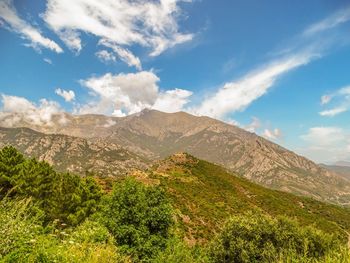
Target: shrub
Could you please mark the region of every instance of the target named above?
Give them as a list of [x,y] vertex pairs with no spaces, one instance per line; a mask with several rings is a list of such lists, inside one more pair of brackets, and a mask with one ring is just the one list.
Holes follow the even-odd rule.
[[244,216],[234,216],[227,222],[222,231],[216,238],[211,245],[210,252],[211,259],[215,262],[276,262],[282,256],[283,258],[286,254],[293,255],[307,259],[320,259],[339,245],[338,241],[331,235],[325,233],[310,226],[306,227],[300,227],[296,221],[283,217],[279,217],[275,219],[256,211],[255,213],[249,213]]
[[152,263],[161,263],[165,262],[170,263],[210,263],[209,259],[206,254],[204,249],[200,247],[190,247],[182,240],[175,237],[168,240],[166,248],[157,255],[152,261]]
[[32,204],[30,199],[24,200],[10,200],[7,198],[5,198],[0,201],[0,259],[4,257],[4,256],[17,250],[28,250],[29,248],[40,234],[42,230],[37,216],[33,216],[30,211],[31,211]]
[[129,178],[116,184],[112,193],[106,202],[103,214],[104,221],[107,227],[114,237],[118,246],[136,259],[143,260],[147,260],[153,257],[157,254],[159,250],[165,247],[167,238],[169,237],[169,229],[172,224],[172,220],[171,207],[166,198],[163,190],[160,187],[146,186],[132,178]]

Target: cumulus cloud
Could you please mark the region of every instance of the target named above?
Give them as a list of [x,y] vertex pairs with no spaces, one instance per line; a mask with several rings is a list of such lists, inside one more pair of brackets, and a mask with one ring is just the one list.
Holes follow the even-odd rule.
[[329,117],[333,117],[337,115],[345,112],[349,110],[350,108],[350,86],[346,86],[346,87],[341,88],[331,94],[323,95],[321,98],[321,105],[328,105],[332,102],[333,102],[333,106],[332,108],[320,111],[319,114],[322,116]]
[[318,127],[313,127],[309,129],[307,133],[301,136],[301,139],[306,142],[306,147],[298,151],[304,155],[318,162],[331,163],[341,160],[346,160],[350,158],[350,136],[349,132],[339,127],[327,126],[322,126]]
[[262,124],[259,118],[255,117],[252,117],[252,119],[251,123],[243,127],[246,130],[250,132],[255,133],[257,130],[258,129],[262,126]]
[[184,106],[190,101],[189,98],[192,94],[192,92],[187,90],[179,89],[175,89],[173,90],[169,90],[159,93],[157,98],[155,102],[151,108],[156,109],[162,111],[171,113],[172,112],[176,112],[184,110]]
[[115,62],[116,60],[116,58],[114,54],[106,50],[101,50],[95,53],[95,54],[99,59],[101,61],[105,63],[111,62]]
[[63,51],[61,47],[57,43],[50,39],[45,37],[41,34],[40,30],[33,26],[29,24],[25,21],[19,17],[15,8],[12,0],[4,0],[0,2],[0,22],[2,21],[6,28],[17,33],[21,35],[21,37],[26,39],[30,41],[29,45],[37,49],[43,47],[51,50],[57,53],[62,53]]
[[101,0],[97,1],[85,0],[48,0],[45,13],[44,12],[43,17],[49,27],[53,29],[66,44],[70,48],[79,52],[82,47],[80,34],[84,32],[91,34],[97,37],[101,40],[100,44],[110,47],[122,60],[131,65],[141,68],[138,62],[138,58],[127,48],[136,45],[148,48],[150,56],[157,56],[166,50],[178,44],[190,41],[194,36],[189,33],[180,33],[177,20],[182,13],[178,5],[179,0],[167,0],[153,1],[141,0],[137,1],[125,0],[113,1],[115,0]]
[[265,129],[263,133],[263,136],[268,139],[271,140],[276,140],[282,137],[282,133],[280,129],[276,128],[272,130],[268,129]]
[[75,99],[75,95],[74,91],[70,90],[64,90],[59,88],[55,90],[55,93],[63,98],[66,102],[70,102],[74,100]]
[[75,108],[75,113],[94,113],[111,114],[120,117],[138,112],[146,108],[152,108],[172,112],[180,110],[189,102],[188,98],[192,93],[186,90],[178,89],[164,91],[160,91],[158,84],[160,78],[152,72],[145,71],[135,73],[123,74],[123,73],[115,75],[108,73],[99,77],[93,77],[79,82],[90,91],[94,98],[85,104],[79,105]]
[[256,117],[252,117],[252,122],[247,125],[243,126],[238,124],[238,126],[252,133],[255,133],[259,135],[264,137],[269,140],[277,140],[281,138],[282,137],[282,133],[280,129],[277,128],[273,129],[267,128],[271,125],[267,124],[269,123],[263,122],[258,118]]
[[270,64],[248,74],[242,78],[236,81],[227,83],[220,88],[211,96],[206,99],[198,106],[192,109],[192,112],[198,115],[204,115],[220,119],[225,118],[227,114],[237,111],[242,111],[255,100],[262,96],[272,87],[279,77],[298,67],[308,64],[316,55],[311,52],[305,52],[277,60]]
[[51,101],[44,99],[40,100],[39,104],[33,103],[22,97],[12,96],[3,94],[1,95],[2,107],[0,113],[0,124],[7,127],[12,127],[22,123],[23,122],[27,122],[36,125],[52,125],[52,116],[59,114],[63,111],[62,110],[57,102]]

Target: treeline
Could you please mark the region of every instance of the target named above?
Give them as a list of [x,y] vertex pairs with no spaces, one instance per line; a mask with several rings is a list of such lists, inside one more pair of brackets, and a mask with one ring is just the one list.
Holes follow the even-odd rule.
[[345,245],[333,235],[325,233],[311,226],[303,227],[294,220],[284,217],[273,218],[260,211],[252,211],[242,215],[232,215],[217,236],[206,244],[190,246],[183,241],[183,235],[177,226],[177,219],[164,189],[159,186],[147,186],[131,178],[115,182],[112,193],[104,193],[92,177],[82,177],[69,173],[58,173],[49,164],[32,159],[27,159],[13,147],[4,147],[0,152],[0,262],[186,262],[338,262],[349,262],[350,254]]

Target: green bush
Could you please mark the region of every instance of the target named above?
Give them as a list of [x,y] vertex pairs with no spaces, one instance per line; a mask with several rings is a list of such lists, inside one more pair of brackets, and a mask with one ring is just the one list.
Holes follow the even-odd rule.
[[296,221],[284,217],[272,218],[259,212],[249,213],[244,216],[234,216],[228,221],[221,232],[216,238],[211,245],[210,252],[210,256],[213,262],[276,262],[279,258],[290,257],[297,257],[307,259],[322,259],[331,251],[340,246],[339,242],[331,235],[318,230],[311,226],[305,227],[300,227]]
[[131,262],[128,258],[121,255],[115,245],[111,236],[105,227],[89,220],[83,223],[74,229],[69,229],[61,230],[56,227],[49,232],[41,226],[41,222],[37,215],[32,214],[33,209],[33,204],[30,199],[24,200],[17,200],[5,198],[0,201],[0,262],[36,262],[57,262],[64,263],[79,262],[84,263],[89,262],[93,263],[114,262]]
[[41,234],[42,230],[39,219],[36,215],[31,215],[31,210],[32,204],[30,199],[24,200],[12,200],[5,198],[0,201],[0,260],[6,255],[18,250],[28,250],[39,235]]
[[159,250],[165,248],[167,238],[169,237],[169,230],[172,224],[172,218],[171,207],[166,198],[163,190],[158,187],[146,186],[132,178],[129,178],[116,184],[110,197],[106,200],[103,215],[103,219],[107,227],[114,237],[118,246],[124,251],[132,256],[137,260],[147,260],[155,256]]
[[190,247],[182,240],[176,237],[175,237],[168,240],[166,248],[162,251],[153,259],[152,258],[152,263],[165,263],[163,262],[172,263],[209,263],[210,261],[206,254],[206,251],[202,248],[197,246],[195,247]]

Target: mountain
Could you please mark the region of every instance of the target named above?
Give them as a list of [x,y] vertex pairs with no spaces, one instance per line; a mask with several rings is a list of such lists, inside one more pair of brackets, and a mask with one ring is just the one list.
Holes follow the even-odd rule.
[[187,240],[191,243],[208,240],[222,227],[224,221],[231,215],[243,214],[249,211],[259,209],[273,216],[286,215],[297,219],[303,224],[307,225],[312,224],[329,233],[339,233],[346,241],[347,236],[346,231],[350,230],[350,210],[339,206],[320,202],[310,198],[302,197],[280,191],[272,190],[251,182],[217,165],[196,158],[186,153],[177,153],[163,160],[159,161],[145,172],[140,172],[133,174],[137,179],[148,184],[160,184],[165,187],[175,209],[177,220],[180,224]]
[[336,166],[350,167],[350,162],[348,161],[339,161],[334,164]]
[[321,200],[344,205],[350,205],[350,182],[345,180],[335,173],[321,167],[309,160],[261,137],[235,126],[207,117],[194,116],[184,112],[172,113],[166,113],[153,110],[146,110],[123,118],[110,117],[99,115],[84,115],[76,116],[64,113],[54,117],[48,125],[36,125],[20,120],[15,124],[10,122],[11,116],[7,116],[0,121],[1,126],[11,125],[28,127],[46,133],[57,133],[84,138],[91,142],[101,141],[118,145],[147,159],[158,160],[177,152],[187,152],[197,157],[223,166],[250,180],[270,188],[312,197]]
[[115,144],[101,141],[92,142],[85,139],[71,136],[56,134],[45,134],[26,128],[0,128],[0,147],[7,145],[13,145],[25,155],[47,161],[61,171],[69,171],[81,174],[92,173],[104,176],[119,176],[124,175],[132,169],[136,168],[144,170],[147,166],[147,161],[144,159]]
[[[320,166],[324,167],[324,168],[336,173],[341,176],[345,179],[350,180],[350,166],[333,165],[329,165],[321,164]],[[344,164],[343,162],[342,164]]]

